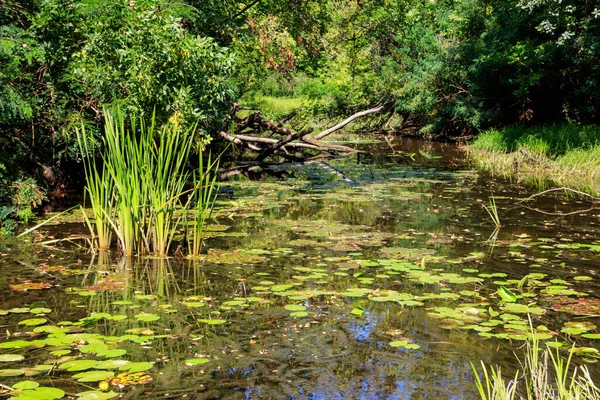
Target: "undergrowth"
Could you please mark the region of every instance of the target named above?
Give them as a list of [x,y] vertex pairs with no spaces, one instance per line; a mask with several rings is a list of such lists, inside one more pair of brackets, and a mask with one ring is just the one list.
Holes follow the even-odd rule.
[[526,128],[518,126],[509,127],[502,130],[489,130],[480,134],[470,146],[470,156],[478,167],[498,175],[515,178],[535,185],[540,189],[546,189],[554,184],[582,190],[592,194],[600,194],[600,126],[596,125],[583,126],[569,125],[555,125],[544,127]]

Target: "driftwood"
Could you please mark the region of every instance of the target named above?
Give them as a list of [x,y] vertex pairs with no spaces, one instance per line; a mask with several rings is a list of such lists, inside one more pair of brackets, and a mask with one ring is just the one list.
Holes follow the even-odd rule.
[[233,121],[232,133],[222,130],[217,133],[222,139],[235,144],[241,148],[252,152],[249,160],[257,162],[262,162],[269,158],[297,159],[300,158],[290,152],[304,152],[300,159],[305,160],[316,153],[343,154],[360,153],[360,151],[347,146],[329,144],[319,140],[330,134],[341,129],[354,120],[370,114],[381,112],[385,108],[381,106],[358,112],[336,125],[312,137],[308,136],[313,132],[312,128],[301,130],[297,132],[283,125],[297,116],[297,111],[292,112],[276,122],[266,119],[259,111],[242,118],[236,118],[237,111],[249,109],[233,103],[231,114]]

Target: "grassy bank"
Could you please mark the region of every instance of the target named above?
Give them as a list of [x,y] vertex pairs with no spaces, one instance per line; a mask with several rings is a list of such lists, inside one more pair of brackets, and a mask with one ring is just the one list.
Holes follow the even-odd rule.
[[536,185],[540,189],[545,189],[551,186],[564,186],[585,191],[595,195],[600,194],[600,126],[596,125],[583,126],[569,125],[557,125],[542,127],[526,128],[518,126],[508,127],[501,130],[489,130],[480,134],[470,146],[470,155],[476,166],[497,175],[505,176]]

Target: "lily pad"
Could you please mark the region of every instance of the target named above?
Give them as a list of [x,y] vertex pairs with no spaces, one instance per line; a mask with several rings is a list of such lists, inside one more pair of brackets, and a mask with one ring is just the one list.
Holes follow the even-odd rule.
[[78,399],[79,400],[106,400],[118,397],[119,394],[115,392],[111,391],[107,392],[97,391],[99,390],[92,390],[94,391],[89,391],[77,393]]
[[113,371],[99,371],[93,370],[95,371],[90,371],[79,373],[72,376],[79,382],[97,382],[102,381],[113,375]]
[[16,354],[0,354],[0,362],[11,362],[22,361],[24,358],[24,356]]
[[226,320],[218,319],[197,319],[198,322],[210,325],[216,325],[223,324],[227,322]]
[[419,349],[420,347],[419,345],[414,343],[410,343],[407,341],[394,341],[389,343],[391,347],[402,347],[411,350],[415,349]]
[[186,358],[185,363],[190,366],[195,365],[201,365],[206,363],[210,361],[209,359],[203,358],[193,358],[191,359],[187,359]]
[[47,321],[47,319],[43,318],[35,318],[31,319],[27,319],[23,320],[18,323],[19,325],[34,326],[45,324]]
[[284,308],[289,311],[302,311],[306,310],[306,307],[302,305],[289,304],[284,307]]
[[22,381],[17,383],[11,386],[15,389],[29,390],[34,389],[40,386],[38,382],[37,382],[29,380],[25,381]]

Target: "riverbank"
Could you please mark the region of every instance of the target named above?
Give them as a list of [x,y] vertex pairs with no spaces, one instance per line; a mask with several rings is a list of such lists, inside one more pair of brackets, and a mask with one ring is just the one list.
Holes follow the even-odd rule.
[[563,186],[583,191],[595,195],[600,194],[600,126],[596,125],[581,126],[571,125],[557,125],[552,126],[529,128],[515,126],[497,130],[493,129],[481,133],[469,146],[469,157],[478,168],[489,172],[535,185],[540,189],[546,189],[553,186]]

